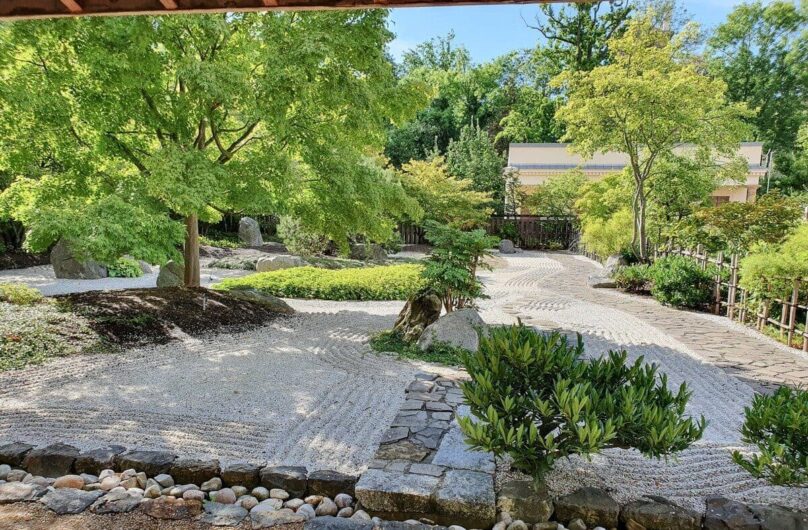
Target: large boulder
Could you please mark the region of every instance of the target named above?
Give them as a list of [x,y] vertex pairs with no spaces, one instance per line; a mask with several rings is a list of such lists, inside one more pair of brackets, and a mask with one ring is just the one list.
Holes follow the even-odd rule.
[[702,517],[701,513],[681,507],[661,497],[651,497],[631,502],[623,507],[620,514],[620,521],[628,528],[645,528],[651,530],[699,530],[702,526]]
[[81,260],[76,257],[70,243],[64,239],[60,239],[51,251],[50,260],[53,267],[56,278],[63,279],[95,279],[106,278],[108,274],[106,267],[100,263],[92,260]]
[[75,447],[60,443],[56,443],[45,447],[32,450],[26,455],[22,466],[30,473],[35,476],[52,477],[59,477],[67,474],[71,471],[74,461],[79,455],[79,450]]
[[515,245],[514,245],[513,241],[506,239],[501,239],[499,246],[500,253],[505,254],[511,254],[516,253]]
[[408,299],[403,309],[399,314],[393,329],[393,331],[405,340],[409,342],[415,341],[422,336],[425,329],[432,324],[437,321],[440,316],[442,308],[442,303],[439,297],[431,293],[412,296]]
[[620,255],[612,255],[608,257],[604,266],[605,273],[609,276],[611,276],[620,268],[627,266],[628,262],[624,256]]
[[387,257],[387,253],[380,245],[371,243],[369,244],[356,243],[350,245],[350,253],[349,257],[356,260],[371,261],[384,261]]
[[215,459],[206,460],[202,459],[186,458],[179,458],[172,463],[169,473],[178,484],[200,484],[220,474],[220,468],[219,461]]
[[418,341],[418,347],[424,352],[436,343],[440,342],[471,351],[477,351],[479,344],[479,332],[485,328],[485,323],[476,311],[472,309],[460,309],[447,314],[437,320],[426,328]]
[[253,289],[234,289],[226,292],[233,298],[250,302],[260,305],[274,312],[285,314],[294,314],[295,310],[283,300],[275,296]]
[[307,264],[303,259],[297,256],[287,255],[279,255],[265,258],[260,258],[257,262],[255,268],[257,272],[268,272],[283,269],[306,266]]
[[601,526],[608,528],[617,528],[620,509],[620,505],[602,489],[590,487],[585,487],[555,500],[555,513],[554,518],[561,523],[566,524],[575,519],[581,519],[588,527]]
[[521,520],[529,524],[549,521],[554,509],[552,498],[544,484],[537,484],[531,479],[521,479],[511,478],[503,481],[497,500],[498,511],[508,513],[516,520]]
[[259,223],[255,219],[248,217],[242,217],[239,222],[238,235],[240,241],[247,246],[254,247],[263,246],[263,240]]
[[156,283],[157,287],[176,287],[184,285],[184,269],[182,265],[172,260],[161,266]]

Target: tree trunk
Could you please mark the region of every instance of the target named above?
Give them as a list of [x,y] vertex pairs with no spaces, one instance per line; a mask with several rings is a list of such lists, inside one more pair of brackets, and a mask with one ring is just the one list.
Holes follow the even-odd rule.
[[644,190],[644,182],[638,179],[633,203],[634,215],[634,220],[632,244],[637,256],[641,261],[645,261],[647,257],[646,208],[647,202]]
[[184,249],[184,283],[185,287],[200,287],[200,281],[199,241],[198,224],[198,217],[195,213],[186,217],[185,221],[186,227],[186,237]]

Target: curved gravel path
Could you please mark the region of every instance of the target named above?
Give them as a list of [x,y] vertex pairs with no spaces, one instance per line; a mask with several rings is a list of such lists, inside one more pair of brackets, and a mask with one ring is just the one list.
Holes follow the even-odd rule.
[[[198,340],[189,338],[166,345],[137,349],[118,355],[90,355],[58,359],[41,366],[0,374],[0,439],[22,439],[40,443],[65,440],[85,449],[109,442],[147,449],[169,449],[188,456],[216,456],[224,463],[241,460],[296,465],[355,473],[363,471],[403,400],[403,390],[422,366],[371,353],[367,341],[372,332],[391,327],[402,302],[338,302],[289,300],[299,314],[253,331]],[[703,440],[668,461],[646,459],[635,451],[613,449],[588,461],[578,459],[562,462],[548,479],[555,492],[569,492],[583,485],[607,486],[618,499],[627,500],[646,494],[658,494],[686,506],[701,508],[706,495],[720,494],[751,502],[771,502],[808,510],[807,489],[773,487],[755,479],[731,461],[730,452],[737,447],[745,451],[738,430],[755,390],[808,377],[808,360],[752,335],[734,333],[731,325],[703,315],[672,310],[649,299],[589,288],[585,278],[599,266],[579,255],[526,253],[503,257],[507,265],[481,275],[490,298],[481,302],[481,314],[487,323],[511,324],[518,318],[541,329],[583,334],[588,355],[598,355],[610,349],[626,349],[632,359],[641,356],[659,364],[673,386],[686,380],[694,392],[687,412],[707,417],[709,424]]]

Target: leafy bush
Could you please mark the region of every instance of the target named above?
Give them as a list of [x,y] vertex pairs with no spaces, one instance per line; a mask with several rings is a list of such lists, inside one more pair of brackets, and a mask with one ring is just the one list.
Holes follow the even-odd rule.
[[797,278],[808,278],[808,224],[803,224],[781,245],[760,245],[741,261],[740,278],[740,285],[758,295],[768,298],[790,296],[794,283],[788,279]]
[[489,268],[481,259],[492,254],[487,250],[498,244],[498,238],[486,235],[485,230],[464,231],[428,221],[425,226],[425,237],[433,244],[434,248],[428,259],[423,275],[427,280],[432,291],[440,297],[447,312],[473,305],[475,298],[482,296],[482,285],[475,275],[478,267]]
[[626,253],[631,250],[633,219],[630,209],[621,209],[605,220],[595,218],[583,221],[581,241],[587,250],[599,256],[607,256]]
[[212,288],[221,290],[240,289],[255,289],[272,295],[284,297],[335,300],[403,300],[425,286],[426,283],[422,276],[423,266],[406,264],[399,265],[359,268],[350,268],[333,270],[311,267],[300,267],[255,274],[240,278],[227,279]]
[[510,327],[492,329],[489,337],[481,337],[479,352],[465,356],[465,366],[472,380],[461,384],[465,398],[475,418],[460,418],[460,425],[472,447],[512,457],[517,468],[538,478],[552,467],[556,460],[573,454],[590,455],[609,447],[633,447],[650,457],[659,457],[683,450],[701,437],[706,426],[704,418],[696,421],[683,415],[691,394],[685,383],[675,393],[668,390],[666,374],[658,374],[655,365],[644,364],[642,358],[628,364],[626,351],[610,351],[605,357],[591,360],[583,359],[584,348],[579,335],[577,345],[571,345],[558,333],[543,335],[521,324]]
[[583,172],[579,169],[574,170],[547,179],[544,184],[538,185],[525,202],[525,206],[532,214],[548,216],[562,216],[575,214],[575,205],[587,180]]
[[617,287],[632,292],[648,292],[651,281],[651,268],[646,264],[638,264],[619,268],[613,276],[613,278]]
[[745,407],[745,421],[741,431],[744,442],[759,446],[760,454],[754,454],[748,459],[738,451],[733,452],[733,460],[758,478],[764,478],[774,484],[797,486],[808,484],[808,391],[782,386],[772,395],[755,395],[751,407]]
[[510,221],[503,224],[501,228],[499,233],[499,237],[503,239],[507,239],[515,243],[515,244],[519,244],[520,237],[520,233],[517,225],[515,221]]
[[395,352],[402,358],[419,360],[453,366],[457,366],[462,364],[464,356],[468,351],[445,342],[435,341],[427,351],[423,351],[414,343],[408,342],[398,334],[391,330],[380,332],[371,338],[370,345],[376,352]]
[[17,305],[30,305],[41,301],[43,297],[39,291],[24,284],[18,283],[0,283],[0,301],[2,301]]
[[686,257],[680,256],[668,256],[659,259],[650,267],[649,271],[652,281],[651,295],[662,303],[677,307],[699,309],[708,304],[713,298],[714,278],[716,273],[713,266],[703,271],[698,263]]
[[111,277],[126,278],[136,278],[142,276],[143,272],[138,261],[129,257],[121,257],[111,264],[107,266],[108,275]]
[[303,256],[310,256],[324,253],[328,246],[328,238],[320,234],[317,234],[304,228],[300,220],[289,216],[280,217],[277,228],[277,234],[283,241],[289,252]]
[[229,249],[235,249],[243,247],[237,235],[217,232],[209,231],[207,235],[200,235],[199,239],[200,245]]

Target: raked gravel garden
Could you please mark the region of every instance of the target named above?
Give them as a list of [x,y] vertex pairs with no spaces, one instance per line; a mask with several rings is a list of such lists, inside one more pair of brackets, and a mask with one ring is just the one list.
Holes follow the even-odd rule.
[[[455,379],[465,377],[460,369],[409,360],[370,350],[370,337],[392,326],[403,302],[359,302],[286,299],[296,314],[276,318],[265,325],[239,332],[192,336],[178,332],[171,342],[128,349],[123,352],[74,355],[52,359],[40,365],[0,373],[0,440],[25,442],[35,447],[64,442],[82,451],[117,445],[143,450],[169,452],[186,459],[217,460],[222,470],[246,463],[265,469],[303,465],[309,473],[325,470],[357,478],[375,465],[374,455],[405,401],[405,388],[424,371]],[[738,433],[755,390],[744,380],[773,377],[751,359],[746,367],[742,356],[716,363],[716,352],[676,329],[695,325],[714,336],[729,335],[729,323],[660,306],[654,301],[588,288],[585,278],[601,266],[580,256],[563,253],[523,252],[496,256],[494,270],[480,274],[489,298],[480,301],[480,315],[487,324],[513,324],[519,319],[536,329],[582,335],[588,356],[597,356],[611,349],[626,349],[631,360],[641,355],[667,373],[672,388],[687,380],[693,393],[686,412],[709,420],[702,439],[669,459],[648,459],[635,450],[609,449],[591,459],[575,458],[558,462],[545,481],[552,495],[568,494],[584,486],[601,487],[622,504],[647,495],[661,496],[687,509],[702,510],[707,496],[718,495],[745,502],[775,504],[802,511],[808,510],[808,493],[805,488],[773,486],[748,474],[731,460],[732,450],[750,451]],[[348,515],[368,521],[372,515],[356,506],[352,491],[330,490],[299,499],[287,491],[231,480],[228,489],[214,476],[190,486],[163,473],[145,475],[142,469],[107,470],[100,465],[79,476],[46,480],[16,469],[22,462],[0,468],[0,480],[56,487],[43,497],[44,504],[66,502],[58,487],[70,481],[87,492],[74,502],[104,514],[104,505],[120,505],[148,499],[145,510],[188,510],[201,514],[201,505],[178,507],[175,499],[233,501],[246,510],[226,509],[221,514],[206,512],[207,521],[234,521],[247,510],[276,512],[307,515]],[[808,359],[767,339],[749,335],[736,345],[755,356],[791,363],[808,383]],[[42,283],[48,269],[40,267],[7,273],[51,293],[72,289],[68,284]],[[504,461],[497,461],[496,484],[522,477]],[[148,287],[149,275],[129,286],[123,279],[119,288]]]

